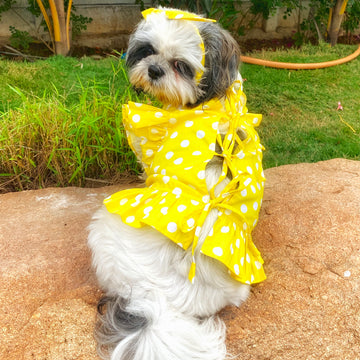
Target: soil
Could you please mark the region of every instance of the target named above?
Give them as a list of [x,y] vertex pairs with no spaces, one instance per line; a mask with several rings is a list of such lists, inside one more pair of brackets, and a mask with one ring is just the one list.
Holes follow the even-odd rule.
[[[54,54],[42,43],[31,43],[29,49],[14,49],[6,45],[0,44],[0,58],[2,57],[16,61],[22,61],[25,59],[29,61],[33,61],[37,59],[48,58]],[[275,39],[250,39],[239,42],[242,54],[249,54],[253,52],[264,50],[270,50],[299,48],[294,39],[290,37],[291,38]],[[84,56],[89,56],[95,59],[100,59],[107,56],[122,53],[125,49],[110,49],[92,48],[84,46],[76,46],[71,49],[70,56],[80,58]],[[345,44],[360,44],[360,36],[353,35],[351,36],[343,36],[338,38],[338,43]],[[310,39],[311,44],[316,44],[316,39]]]

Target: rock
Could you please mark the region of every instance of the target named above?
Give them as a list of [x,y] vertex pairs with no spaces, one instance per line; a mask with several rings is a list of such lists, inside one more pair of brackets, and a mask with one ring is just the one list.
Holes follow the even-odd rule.
[[0,195],[0,359],[13,360],[23,359],[90,360],[97,359],[93,334],[96,303],[100,295],[93,273],[90,268],[90,253],[86,247],[87,226],[93,213],[110,189],[81,189],[77,188],[51,189]]
[[[360,162],[338,159],[314,164],[289,165],[266,170],[267,183],[260,220],[254,234],[254,240],[263,256],[268,280],[253,287],[250,298],[240,309],[229,307],[220,312],[228,327],[228,349],[241,360],[336,359],[360,359]],[[106,196],[116,191],[118,186],[98,189],[81,189],[77,188],[49,189],[0,195],[0,358],[8,360],[22,359],[51,360],[80,359],[97,360],[93,333],[96,303],[101,295],[90,267],[90,254],[86,246],[87,226],[92,215]]]
[[337,159],[315,164],[301,164],[284,166],[266,170],[267,183],[260,220],[254,234],[254,239],[263,256],[268,280],[253,287],[249,300],[240,309],[228,308],[221,313],[227,323],[229,348],[241,360],[269,359],[274,360],[302,359],[313,360],[325,359],[352,360],[360,360],[360,162]]

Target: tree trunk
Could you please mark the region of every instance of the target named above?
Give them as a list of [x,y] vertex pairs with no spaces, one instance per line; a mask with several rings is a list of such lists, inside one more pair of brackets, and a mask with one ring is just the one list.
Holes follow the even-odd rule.
[[66,17],[64,9],[64,0],[55,0],[56,8],[58,16],[59,29],[60,39],[59,38],[57,42],[55,39],[55,46],[56,54],[65,56],[68,55],[70,48],[69,50],[67,42],[66,25]]
[[342,21],[344,16],[344,13],[348,0],[336,0],[336,3],[333,9],[331,21],[330,26],[328,33],[328,34],[330,41],[331,46],[332,46],[336,45],[338,38]]

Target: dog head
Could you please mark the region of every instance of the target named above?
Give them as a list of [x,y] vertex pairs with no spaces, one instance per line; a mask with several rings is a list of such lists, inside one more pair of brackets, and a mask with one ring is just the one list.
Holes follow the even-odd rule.
[[148,14],[145,19],[141,21],[130,38],[126,61],[129,69],[130,81],[134,87],[142,90],[156,97],[165,104],[176,106],[180,105],[193,107],[216,97],[220,98],[225,96],[226,91],[237,77],[240,53],[239,47],[233,38],[217,24],[212,22],[195,21],[180,19],[169,19],[164,11],[169,9],[161,9],[165,10]]

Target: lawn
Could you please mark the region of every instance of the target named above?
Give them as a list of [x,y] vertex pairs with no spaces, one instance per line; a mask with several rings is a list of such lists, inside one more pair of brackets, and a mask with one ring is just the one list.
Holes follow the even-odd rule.
[[[127,145],[121,121],[121,105],[128,100],[149,101],[143,96],[139,98],[129,86],[123,61],[114,57],[101,60],[54,57],[33,63],[23,63],[0,60],[0,192],[44,187],[73,185],[82,186],[111,183],[123,177],[141,171]],[[244,85],[248,100],[249,111],[263,113],[263,120],[258,132],[266,149],[264,156],[264,168],[292,163],[321,161],[337,157],[360,160],[360,75],[360,57],[351,62],[340,66],[318,70],[289,71],[242,64],[241,73],[246,80]],[[334,49],[324,45],[319,47],[307,45],[300,50],[294,50],[258,53],[253,56],[272,60],[296,62],[315,62],[335,59],[352,53],[356,47],[338,44]],[[338,101],[344,109],[338,111]]]

